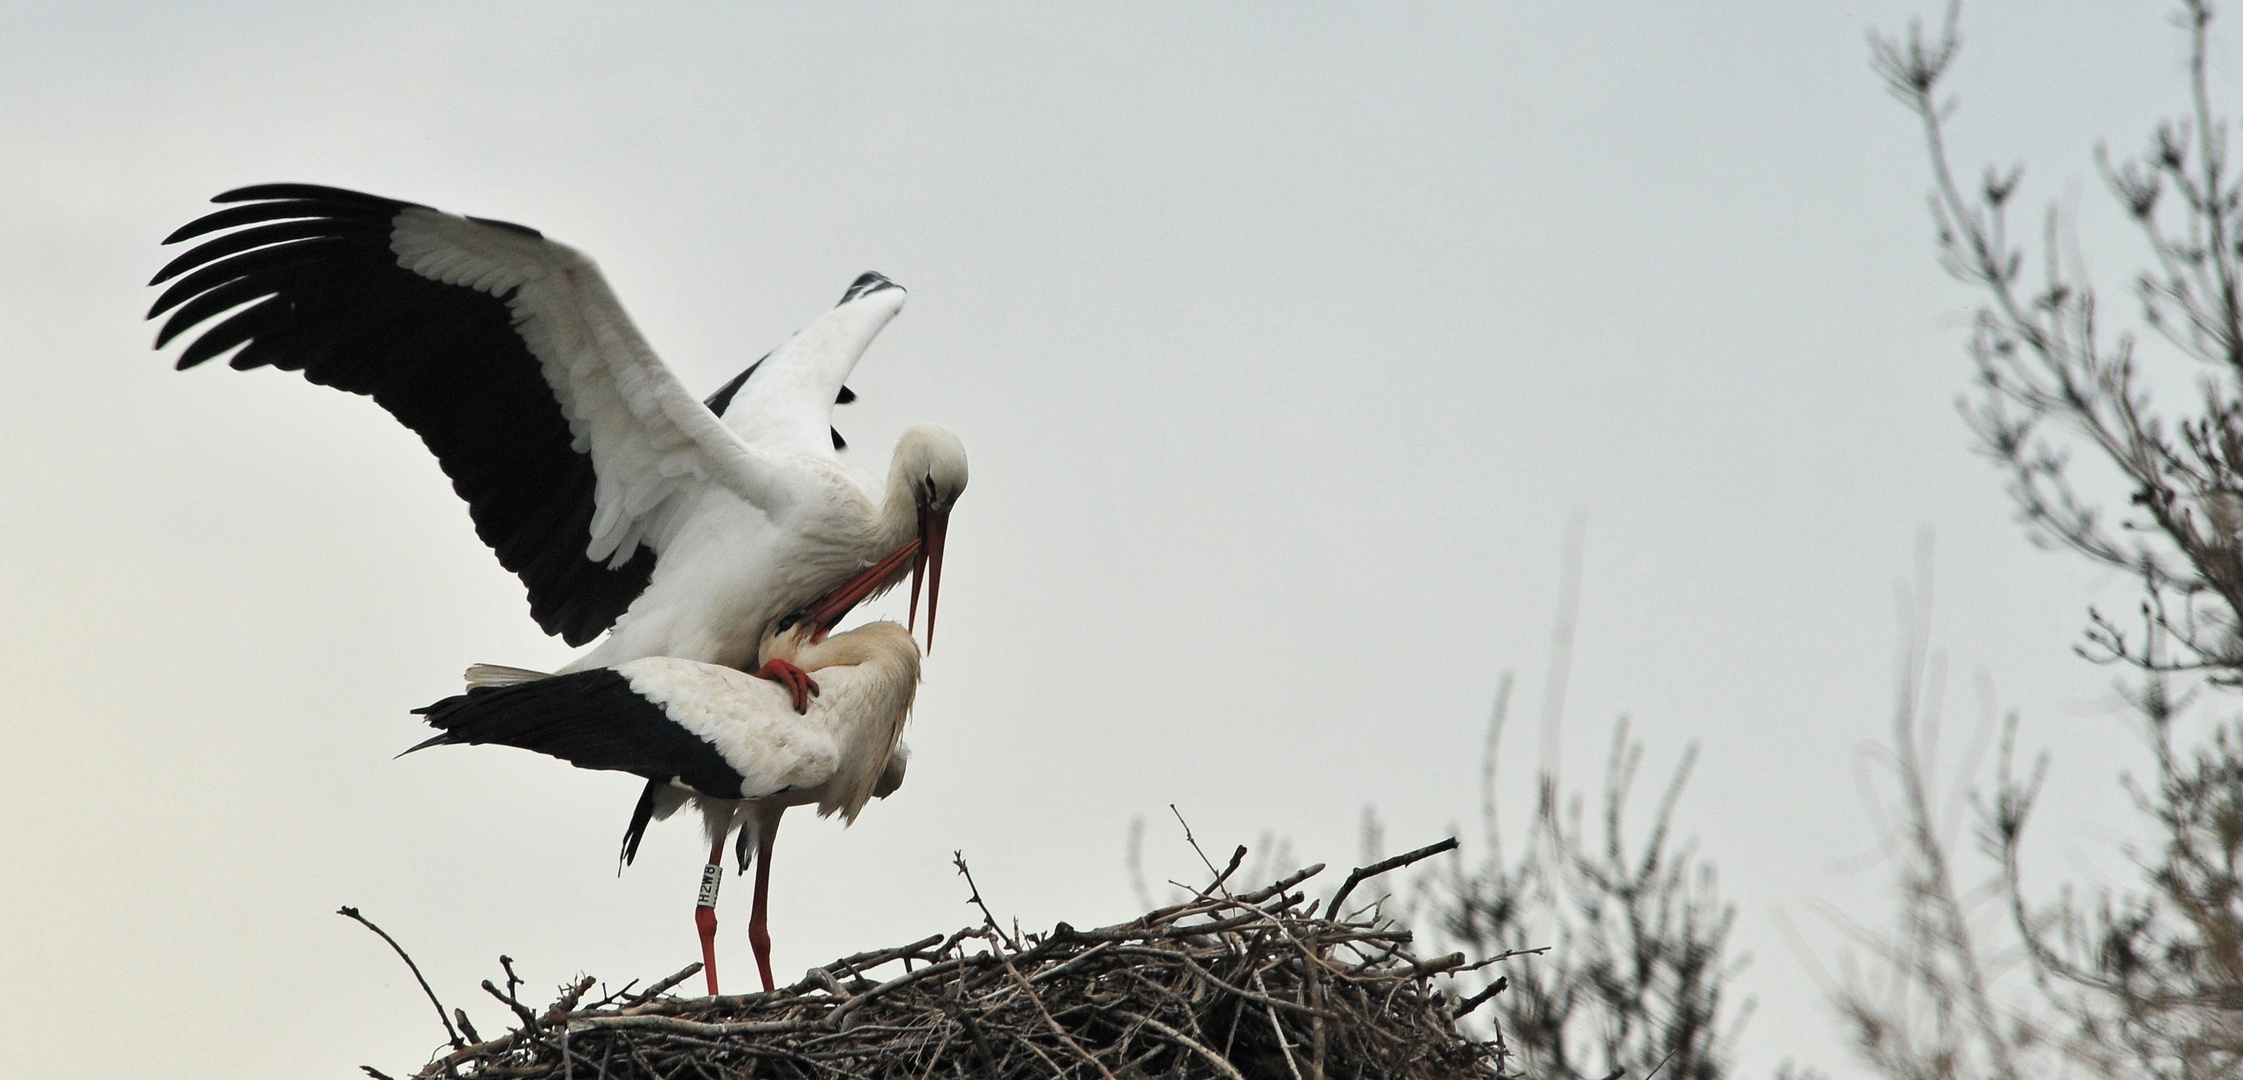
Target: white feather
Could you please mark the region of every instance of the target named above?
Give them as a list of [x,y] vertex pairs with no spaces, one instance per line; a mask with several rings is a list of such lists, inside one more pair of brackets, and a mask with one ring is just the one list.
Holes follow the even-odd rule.
[[422,207],[408,207],[394,218],[391,245],[401,266],[427,278],[507,297],[518,333],[539,360],[580,450],[590,453],[597,473],[594,520],[586,549],[587,558],[622,565],[647,535],[662,533],[658,519],[677,510],[681,496],[697,485],[715,485],[767,511],[782,511],[789,499],[770,456],[745,443],[683,387],[640,335],[594,263],[580,252],[551,240]]
[[805,713],[795,713],[790,692],[778,684],[732,668],[669,657],[649,657],[616,666],[635,693],[661,708],[665,716],[713,747],[743,779],[738,798],[782,806],[817,803],[821,815],[839,813],[851,821],[892,770],[900,783],[901,763],[895,760],[918,680],[919,652],[904,627],[881,621],[789,652],[821,686]]
[[465,681],[468,689],[490,686],[506,686],[535,681],[550,677],[549,673],[509,666],[478,663],[470,666],[465,673]]
[[738,393],[726,415],[736,433],[753,446],[777,456],[809,455],[833,458],[830,428],[834,401],[872,339],[902,310],[907,293],[900,287],[888,287],[836,307],[800,331],[764,359]]

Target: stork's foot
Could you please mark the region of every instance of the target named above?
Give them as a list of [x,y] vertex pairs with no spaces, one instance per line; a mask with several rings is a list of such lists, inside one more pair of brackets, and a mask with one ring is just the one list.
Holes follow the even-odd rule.
[[799,714],[806,713],[809,698],[820,695],[820,687],[803,669],[784,659],[774,659],[769,661],[753,674],[757,677],[776,682],[788,688],[792,695],[794,710]]

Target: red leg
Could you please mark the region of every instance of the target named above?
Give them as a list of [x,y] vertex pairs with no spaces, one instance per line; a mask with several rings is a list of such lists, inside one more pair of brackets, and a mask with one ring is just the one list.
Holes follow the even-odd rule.
[[769,661],[753,674],[757,677],[780,683],[791,691],[795,710],[798,714],[806,713],[809,698],[820,695],[819,685],[802,669],[785,659],[774,659]]
[[770,958],[770,940],[766,922],[769,875],[777,820],[772,820],[759,830],[756,870],[749,937],[759,969],[764,990],[768,992],[774,989]]
[[722,875],[723,840],[721,836],[713,845],[709,862],[704,871],[695,914],[695,922],[699,932],[707,990],[712,997],[719,993],[714,947],[714,938],[717,922],[714,910]]

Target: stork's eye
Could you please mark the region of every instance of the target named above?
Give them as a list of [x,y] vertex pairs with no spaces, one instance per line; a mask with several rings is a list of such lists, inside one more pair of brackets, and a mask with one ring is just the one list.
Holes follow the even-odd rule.
[[935,501],[937,494],[937,489],[935,481],[930,472],[925,476],[923,482],[927,500],[931,502]]

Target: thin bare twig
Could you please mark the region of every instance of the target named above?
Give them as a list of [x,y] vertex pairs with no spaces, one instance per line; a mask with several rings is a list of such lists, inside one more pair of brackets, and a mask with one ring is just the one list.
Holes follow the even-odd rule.
[[410,956],[389,934],[361,914],[359,910],[350,906],[342,906],[337,913],[358,922],[381,937],[407,965],[435,1009],[446,1031],[450,1045],[457,1049],[468,1045],[455,1028],[444,1007]]
[[1327,906],[1327,910],[1337,914],[1343,913],[1342,904],[1360,882],[1456,848],[1459,843],[1454,836],[1436,843],[1353,870]]
[[[980,894],[961,851],[954,851],[954,865],[957,870],[968,882],[970,894],[968,902],[978,907],[982,912],[986,926],[1000,937],[1004,937],[1004,932]],[[1018,948],[1018,941],[1010,941],[1011,947]]]
[[694,961],[675,973],[653,984],[641,992],[626,999],[626,1004],[633,1005],[640,1004],[656,998],[698,972],[702,969],[702,961]]

